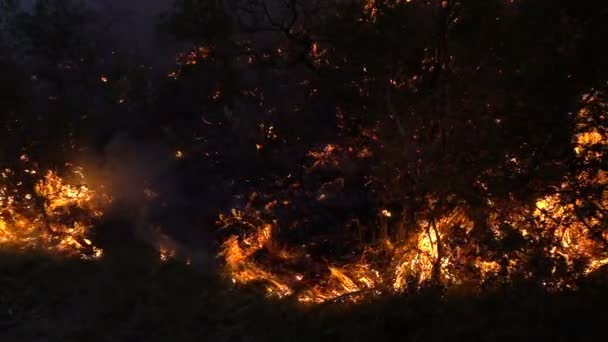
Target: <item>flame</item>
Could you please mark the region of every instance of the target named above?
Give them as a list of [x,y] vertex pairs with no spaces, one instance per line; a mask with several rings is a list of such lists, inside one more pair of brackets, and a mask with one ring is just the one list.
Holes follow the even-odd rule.
[[[406,241],[385,241],[384,247],[375,247],[368,250],[369,257],[361,256],[360,260],[339,266],[329,264],[323,273],[306,276],[306,270],[292,270],[287,267],[266,264],[256,260],[256,254],[262,250],[272,254],[279,254],[273,244],[274,224],[264,223],[260,217],[252,218],[241,212],[229,219],[222,217],[228,227],[236,220],[247,226],[253,233],[244,237],[233,235],[224,242],[222,255],[226,263],[228,272],[236,284],[260,283],[265,285],[269,295],[280,297],[295,296],[298,301],[306,303],[320,303],[343,298],[355,302],[367,296],[385,292],[406,292],[434,282],[447,285],[469,283],[483,284],[488,279],[504,271],[507,277],[518,272],[526,261],[526,255],[510,256],[506,267],[498,261],[486,258],[481,255],[467,261],[464,255],[472,252],[448,246],[455,229],[460,229],[471,235],[475,222],[468,216],[466,206],[460,206],[445,215],[434,219],[424,219],[417,222],[416,235]],[[539,222],[547,223],[543,230],[534,231],[534,239],[551,234],[557,245],[548,253],[552,258],[564,257],[570,266],[577,257],[591,259],[582,274],[588,274],[608,263],[608,255],[601,254],[597,243],[577,220],[563,221],[567,226],[553,226],[551,222],[557,217],[571,215],[572,206],[561,206],[556,196],[547,196],[538,200],[535,207],[529,213]],[[556,279],[552,284],[547,282],[546,286],[566,287],[573,286],[564,279]],[[383,260],[376,258],[382,251],[389,256]],[[467,273],[463,264],[468,264],[473,273]],[[247,220],[259,222],[254,224]]]
[[327,53],[327,49],[321,49],[318,42],[313,42],[310,47],[310,51],[309,53],[315,64],[319,65],[320,63],[321,65],[322,60],[321,58]]
[[[94,259],[102,257],[103,251],[95,245],[86,237],[95,220],[103,214],[103,209],[109,200],[108,197],[99,194],[83,184],[73,184],[69,183],[55,172],[49,170],[43,178],[37,181],[34,187],[34,195],[30,194],[21,195],[20,190],[11,188],[9,174],[15,174],[10,170],[5,170],[3,177],[6,183],[0,188],[0,207],[2,211],[0,218],[0,247],[23,250],[37,248],[68,255],[74,255],[86,259]],[[73,171],[79,181],[83,181],[84,177],[81,169],[77,169]],[[25,172],[33,176],[37,172]]]
[[338,168],[340,166],[339,153],[343,151],[333,144],[326,144],[321,151],[309,151],[308,156],[315,160],[311,168],[312,169],[323,166]]
[[[606,209],[608,205],[608,172],[600,170],[596,172],[582,171],[565,176],[561,184],[549,189],[529,204],[517,202],[499,205],[494,197],[487,199],[489,213],[481,220],[475,209],[451,196],[441,199],[429,194],[425,208],[416,213],[415,218],[407,220],[398,213],[379,208],[379,216],[392,219],[379,221],[381,231],[394,224],[401,225],[405,234],[392,236],[384,231],[381,241],[364,243],[361,253],[345,257],[338,263],[326,262],[319,268],[319,262],[311,259],[305,244],[293,250],[279,244],[277,236],[279,222],[272,214],[283,200],[266,194],[262,212],[249,205],[246,211],[233,210],[230,214],[220,216],[220,226],[238,231],[225,240],[221,254],[226,264],[226,271],[236,284],[255,283],[265,285],[268,295],[280,297],[292,297],[303,303],[319,303],[327,301],[345,300],[355,302],[380,293],[398,293],[415,291],[428,284],[440,284],[446,286],[466,284],[477,290],[494,281],[507,282],[513,279],[537,279],[549,290],[573,288],[578,278],[585,276],[608,264],[608,235],[605,231]],[[608,138],[601,133],[590,109],[585,108],[576,115],[576,126],[572,141],[578,160],[592,165],[606,157],[604,153]],[[317,150],[310,151],[307,156],[313,161],[308,173],[321,166],[339,169],[347,148],[329,144]],[[334,181],[324,183],[318,190],[309,192],[311,200],[324,200],[340,186],[330,186]],[[551,263],[550,274],[538,274],[533,263],[539,252]],[[514,249],[494,248],[490,245],[504,243],[514,235],[522,246]],[[593,199],[578,190],[587,188],[600,188],[599,197]],[[595,96],[589,102],[605,111],[608,107]],[[492,236],[481,237],[476,229],[479,225]],[[300,191],[301,187],[292,185],[289,191]],[[291,229],[297,226],[297,221],[285,225]],[[519,159],[510,158],[512,163],[519,164]],[[583,209],[587,211],[587,215],[580,215]]]
[[162,262],[166,262],[175,257],[175,250],[167,248],[168,247],[161,246],[159,249],[160,259]]
[[381,215],[388,218],[392,217],[392,213],[388,210],[387,209],[383,209],[381,212]]
[[[269,224],[264,224],[263,226],[257,227],[255,233],[241,240],[236,236],[231,236],[223,245],[223,254],[234,282],[245,283],[253,282],[259,279],[264,279],[268,293],[279,297],[283,297],[294,293],[287,284],[277,276],[257,265],[255,261],[250,260],[255,253],[260,250],[269,242],[273,227]],[[231,218],[241,221],[243,219],[237,214]]]

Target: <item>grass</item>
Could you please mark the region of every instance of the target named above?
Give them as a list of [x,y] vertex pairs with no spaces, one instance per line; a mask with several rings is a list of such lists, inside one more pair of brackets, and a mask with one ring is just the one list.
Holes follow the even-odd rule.
[[145,253],[133,250],[133,257],[95,262],[59,259],[43,255],[0,253],[0,341],[228,341],[528,341],[585,341],[604,340],[608,298],[603,282],[585,285],[581,291],[551,295],[538,291],[518,289],[476,297],[454,295],[442,299],[430,293],[413,296],[383,297],[357,306],[334,304],[306,307],[285,301],[273,301],[265,298],[254,288],[237,289],[212,274],[195,270],[179,263],[160,264]]

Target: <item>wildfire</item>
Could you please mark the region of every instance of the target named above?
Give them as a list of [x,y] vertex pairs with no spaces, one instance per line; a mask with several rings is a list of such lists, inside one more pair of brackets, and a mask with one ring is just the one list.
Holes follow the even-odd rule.
[[[23,182],[11,183],[16,174],[10,170],[5,170],[3,174],[3,184],[0,190],[0,207],[2,211],[0,218],[0,247],[23,250],[36,248],[57,252],[62,254],[79,256],[84,259],[94,259],[102,256],[103,251],[92,243],[87,237],[89,229],[97,218],[103,214],[103,209],[109,199],[83,184],[70,183],[53,171],[48,171],[43,178],[38,180],[35,184],[33,194],[27,193],[23,194],[24,187]],[[81,169],[76,169],[74,179],[82,182],[84,178]],[[29,176],[37,173],[29,171]]]
[[[536,279],[550,291],[574,287],[577,279],[585,276],[608,264],[608,257],[605,209],[608,205],[608,171],[593,172],[585,171],[565,176],[562,184],[548,190],[529,205],[520,203],[498,207],[492,198],[487,198],[490,210],[484,222],[475,216],[475,210],[463,200],[459,201],[449,196],[442,201],[429,195],[426,208],[417,212],[413,220],[386,209],[379,208],[381,241],[363,243],[362,253],[341,257],[340,262],[318,261],[311,258],[306,245],[292,249],[280,243],[278,238],[279,222],[272,214],[282,199],[270,195],[260,211],[249,205],[246,211],[233,210],[229,215],[221,215],[219,222],[223,228],[236,231],[225,240],[221,255],[225,261],[228,274],[236,284],[262,284],[269,295],[294,298],[303,303],[318,303],[337,300],[356,301],[381,293],[397,293],[415,291],[428,284],[455,285],[467,285],[474,289],[496,282],[508,282],[514,279]],[[587,163],[603,160],[608,139],[598,127],[603,127],[592,119],[592,113],[584,108],[576,117],[577,123],[572,142],[578,160]],[[306,170],[312,172],[319,168],[341,168],[345,148],[330,144],[308,153],[312,166]],[[320,201],[344,186],[327,188],[328,182],[315,192],[310,192],[312,200]],[[540,251],[549,264],[550,275],[538,271],[534,265]],[[491,247],[505,242],[514,236],[521,246],[513,250]],[[388,225],[400,225],[404,234],[394,236],[386,233]],[[601,187],[599,198],[591,198],[583,191]],[[479,236],[478,225],[490,232],[491,236]],[[606,109],[605,105],[594,98],[596,108]],[[298,224],[286,223],[286,227],[293,229]]]

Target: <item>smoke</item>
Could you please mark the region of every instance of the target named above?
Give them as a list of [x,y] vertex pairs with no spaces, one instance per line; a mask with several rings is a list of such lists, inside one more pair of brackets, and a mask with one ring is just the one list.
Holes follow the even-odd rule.
[[167,144],[159,140],[137,139],[125,134],[117,134],[106,145],[100,155],[88,156],[80,162],[85,168],[88,182],[96,189],[101,189],[112,198],[112,203],[104,215],[103,222],[96,230],[95,235],[105,241],[104,249],[111,250],[115,244],[128,246],[127,241],[145,244],[157,251],[161,250],[170,251],[174,258],[181,261],[187,261],[197,268],[209,270],[214,267],[214,256],[216,251],[213,222],[204,210],[210,207],[216,208],[217,199],[203,188],[187,193],[189,179],[194,179],[192,175],[185,176],[180,166],[184,161],[175,157],[175,151]]
[[123,134],[114,137],[105,147],[100,171],[102,179],[110,186],[110,190],[114,197],[118,197],[130,203],[140,203],[146,196],[146,191],[152,184],[156,180],[169,171],[175,161],[172,157],[171,149],[160,141],[136,141]]
[[152,187],[161,177],[169,172],[174,162],[170,157],[170,149],[161,142],[136,140],[125,134],[117,134],[106,144],[100,155],[86,155],[77,162],[85,167],[88,184],[93,188],[108,195],[113,201],[104,214],[103,220],[95,232],[96,237],[102,240],[105,248],[112,248],[127,241],[135,240],[151,245],[153,249],[158,249],[160,237],[154,227],[153,217],[150,213],[154,211],[153,206],[157,206],[157,198],[160,197],[159,190]]

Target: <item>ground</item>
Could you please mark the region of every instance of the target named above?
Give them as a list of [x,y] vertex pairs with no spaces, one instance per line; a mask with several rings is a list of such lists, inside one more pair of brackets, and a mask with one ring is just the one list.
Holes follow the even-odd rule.
[[175,262],[161,263],[142,256],[147,254],[133,249],[133,258],[120,261],[109,259],[94,262],[64,259],[31,253],[0,253],[0,342],[20,341],[243,341],[476,341],[583,341],[604,340],[608,295],[602,285],[591,284],[576,292],[549,295],[538,291],[513,289],[480,297],[458,294],[440,297],[432,293],[413,296],[381,297],[359,305],[327,304],[311,307],[304,307],[295,303],[267,299],[255,288],[238,289],[216,275]]

